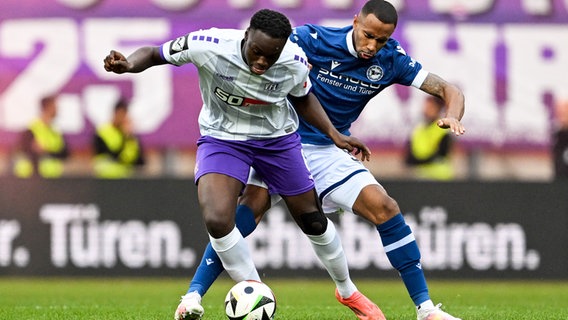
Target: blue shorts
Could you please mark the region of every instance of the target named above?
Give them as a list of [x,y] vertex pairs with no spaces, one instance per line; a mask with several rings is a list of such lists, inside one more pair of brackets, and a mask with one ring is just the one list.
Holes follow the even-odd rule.
[[196,157],[195,178],[196,185],[201,176],[210,173],[218,173],[232,177],[242,182],[244,188],[248,179],[250,168],[253,167],[266,183],[270,192],[286,196],[292,196],[304,193],[314,188],[314,181],[307,167],[303,157],[299,135],[296,133],[285,136],[271,139],[238,141],[232,140],[223,140],[204,135],[199,139]]

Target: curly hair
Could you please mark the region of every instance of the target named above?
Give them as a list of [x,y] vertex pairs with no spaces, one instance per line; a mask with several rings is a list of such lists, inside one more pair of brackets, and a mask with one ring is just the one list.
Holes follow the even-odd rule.
[[292,31],[291,24],[289,20],[286,16],[279,12],[267,9],[261,9],[254,14],[251,18],[249,28],[259,30],[273,38],[278,39],[287,39],[290,35]]
[[371,14],[375,15],[378,19],[384,23],[397,25],[398,17],[396,10],[392,4],[386,1],[382,0],[370,0],[361,8],[361,14],[364,16]]

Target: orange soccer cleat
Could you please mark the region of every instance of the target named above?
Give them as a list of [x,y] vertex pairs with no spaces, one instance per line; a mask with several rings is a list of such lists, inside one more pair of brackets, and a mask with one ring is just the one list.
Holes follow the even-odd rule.
[[338,301],[344,305],[350,308],[356,315],[359,319],[364,320],[386,320],[385,316],[378,306],[365,296],[361,292],[357,291],[348,298],[342,298],[339,294],[337,288],[335,291],[335,295]]

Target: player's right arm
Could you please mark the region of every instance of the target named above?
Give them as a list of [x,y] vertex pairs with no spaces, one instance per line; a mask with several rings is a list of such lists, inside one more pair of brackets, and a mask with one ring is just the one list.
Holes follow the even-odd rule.
[[447,106],[446,116],[438,120],[438,126],[442,128],[448,128],[456,135],[461,135],[465,133],[465,129],[463,125],[460,121],[464,115],[465,105],[465,99],[462,91],[456,86],[446,81],[436,74],[429,73],[420,87],[420,90],[443,99]]
[[123,54],[115,50],[111,50],[104,60],[104,67],[106,71],[119,74],[126,73],[136,73],[141,72],[153,66],[165,64],[168,62],[162,57],[160,47],[146,46],[148,47],[142,47],[136,50],[126,58]]

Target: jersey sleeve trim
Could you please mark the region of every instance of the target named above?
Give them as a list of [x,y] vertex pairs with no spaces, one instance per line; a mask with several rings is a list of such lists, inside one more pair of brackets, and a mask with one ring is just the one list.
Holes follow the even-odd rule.
[[415,87],[419,89],[422,85],[429,73],[429,72],[423,69],[422,69],[420,70],[419,70],[416,76],[411,84],[411,86]]
[[164,46],[163,44],[160,48],[160,55],[163,61],[167,62],[168,64],[169,62],[164,53]]

